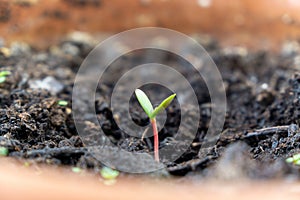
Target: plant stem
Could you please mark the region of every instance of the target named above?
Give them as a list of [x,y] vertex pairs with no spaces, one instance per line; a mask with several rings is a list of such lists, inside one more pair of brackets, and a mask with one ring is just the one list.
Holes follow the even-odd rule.
[[151,119],[152,129],[153,129],[154,141],[154,157],[157,162],[159,162],[159,143],[158,132],[156,123],[156,119],[154,118],[155,119]]

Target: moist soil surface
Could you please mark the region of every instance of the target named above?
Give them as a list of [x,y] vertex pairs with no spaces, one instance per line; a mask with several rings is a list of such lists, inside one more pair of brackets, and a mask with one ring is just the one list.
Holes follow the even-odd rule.
[[[201,77],[197,77],[187,62],[176,60],[173,55],[162,52],[157,52],[151,49],[144,52],[133,52],[120,58],[111,65],[112,72],[107,75],[107,80],[98,84],[95,106],[98,121],[104,133],[99,128],[96,124],[90,121],[88,115],[83,115],[79,121],[87,133],[94,133],[101,137],[108,138],[115,146],[131,152],[148,152],[152,156],[153,148],[153,137],[141,138],[130,136],[117,126],[122,114],[117,110],[112,112],[109,101],[115,81],[127,70],[126,66],[136,66],[150,61],[158,56],[166,64],[180,67],[181,71],[190,82],[197,96],[200,109],[200,113],[196,112],[187,105],[181,109],[187,109],[191,123],[199,123],[198,132],[189,136],[189,124],[182,124],[187,135],[192,138],[192,143],[188,143],[174,139],[180,123],[181,110],[176,99],[166,110],[166,121],[159,133],[160,147],[176,144],[180,152],[180,145],[189,147],[176,161],[164,163],[166,167],[162,175],[170,174],[179,176],[228,179],[243,178],[263,179],[270,178],[300,178],[299,167],[285,162],[286,158],[300,152],[300,97],[300,59],[298,55],[300,51],[300,45],[296,42],[287,42],[278,53],[273,53],[264,51],[252,52],[242,48],[221,48],[218,43],[212,40],[207,41],[199,40],[208,52],[218,67],[223,78],[227,97],[227,110],[225,122],[222,132],[216,144],[206,149],[201,149],[210,120],[211,103],[207,88]],[[83,60],[93,48],[93,44],[85,41],[65,40],[58,45],[54,45],[43,51],[36,50],[23,43],[16,43],[9,48],[2,47],[0,57],[1,71],[10,71],[4,82],[0,84],[0,146],[9,148],[9,157],[28,159],[28,162],[75,166],[97,171],[104,165],[94,157],[95,152],[88,150],[78,133],[72,115],[72,91],[76,74]],[[149,125],[149,120],[140,107],[134,95],[131,96],[129,109],[132,120],[139,125]],[[165,88],[158,85],[147,85],[142,88],[149,94],[155,91],[158,99],[163,99],[171,92]],[[197,115],[201,115],[199,122],[193,120]],[[108,153],[115,150],[107,147]],[[146,167],[148,163],[140,163]],[[128,157],[127,162],[132,158]]]

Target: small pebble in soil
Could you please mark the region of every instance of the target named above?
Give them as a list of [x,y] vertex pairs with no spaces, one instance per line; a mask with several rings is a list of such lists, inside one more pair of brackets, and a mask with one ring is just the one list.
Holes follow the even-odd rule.
[[29,81],[29,85],[31,89],[45,89],[49,91],[54,95],[57,94],[63,90],[64,87],[65,86],[53,77],[52,76],[48,76],[42,80],[39,80]]
[[75,56],[79,55],[80,51],[80,50],[76,45],[68,43],[64,43],[66,44],[63,44],[61,48],[62,48],[62,51],[66,54],[73,56]]
[[10,57],[11,53],[10,49],[6,47],[1,47],[0,50],[0,55],[1,53],[4,57],[8,58],[6,57]]
[[72,41],[73,43],[80,44],[84,44],[93,46],[92,45],[96,42],[92,36],[87,33],[78,31],[74,31],[76,32],[73,32],[67,36],[66,41]]
[[30,167],[31,163],[30,165],[30,162],[26,162],[28,161],[24,162],[24,167]]
[[293,56],[294,55],[298,55],[300,48],[300,46],[298,42],[296,41],[288,41],[284,43],[281,50],[281,55],[285,57]]
[[14,42],[11,44],[10,51],[11,55],[14,56],[22,56],[22,55],[30,53],[30,46],[28,44],[21,42]]

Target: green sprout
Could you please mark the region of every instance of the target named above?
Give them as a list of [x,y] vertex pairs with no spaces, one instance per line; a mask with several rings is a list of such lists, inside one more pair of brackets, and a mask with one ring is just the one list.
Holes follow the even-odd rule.
[[82,171],[82,169],[78,167],[72,167],[72,172],[77,173],[83,172]]
[[60,100],[56,103],[60,106],[67,106],[68,104],[68,102],[64,100]]
[[112,169],[108,167],[103,167],[100,172],[101,175],[104,179],[109,180],[115,179],[119,174],[119,171]]
[[10,75],[12,73],[9,71],[3,71],[1,72],[0,73],[0,83],[2,83],[6,81],[6,76]]
[[136,89],[135,92],[135,94],[141,106],[149,118],[150,118],[150,122],[152,125],[154,140],[154,157],[157,162],[159,162],[159,143],[158,132],[156,122],[156,116],[163,110],[167,108],[174,98],[175,98],[176,94],[173,94],[168,97],[160,103],[157,107],[153,109],[152,103],[150,101],[148,97],[142,90],[138,89]]
[[7,156],[9,152],[8,148],[4,147],[0,147],[0,156]]
[[286,160],[287,163],[291,163],[295,165],[300,166],[300,153],[296,154],[291,157],[288,157]]

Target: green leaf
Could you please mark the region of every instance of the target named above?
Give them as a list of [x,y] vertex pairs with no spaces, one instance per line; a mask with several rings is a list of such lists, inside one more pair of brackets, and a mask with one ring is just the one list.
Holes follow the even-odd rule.
[[67,106],[68,104],[68,102],[64,100],[59,100],[58,103],[59,106]]
[[294,162],[295,165],[300,166],[300,160],[298,160]]
[[141,90],[140,89],[136,89],[135,92],[137,98],[140,104],[145,112],[148,116],[150,118],[152,117],[150,117],[153,111],[153,107],[149,99],[145,93]]
[[0,83],[4,83],[6,81],[6,77],[4,76],[0,76]]
[[4,77],[11,74],[11,72],[9,71],[1,71],[0,73],[0,77]]
[[112,169],[108,167],[103,167],[100,172],[101,176],[105,179],[111,180],[109,179],[114,179],[119,175],[119,171]]
[[294,161],[295,160],[291,157],[287,158],[285,161],[288,163],[293,163]]
[[300,160],[300,153],[298,154],[293,155],[293,158],[295,161]]
[[156,117],[158,113],[159,114],[162,110],[166,109],[173,100],[175,98],[176,94],[173,94],[169,96],[169,97],[162,101],[162,103],[158,106],[156,107],[152,113],[150,118],[152,119]]
[[75,173],[79,173],[83,170],[81,168],[77,167],[72,167],[72,171]]
[[9,152],[7,148],[5,147],[0,147],[0,156],[7,156]]

